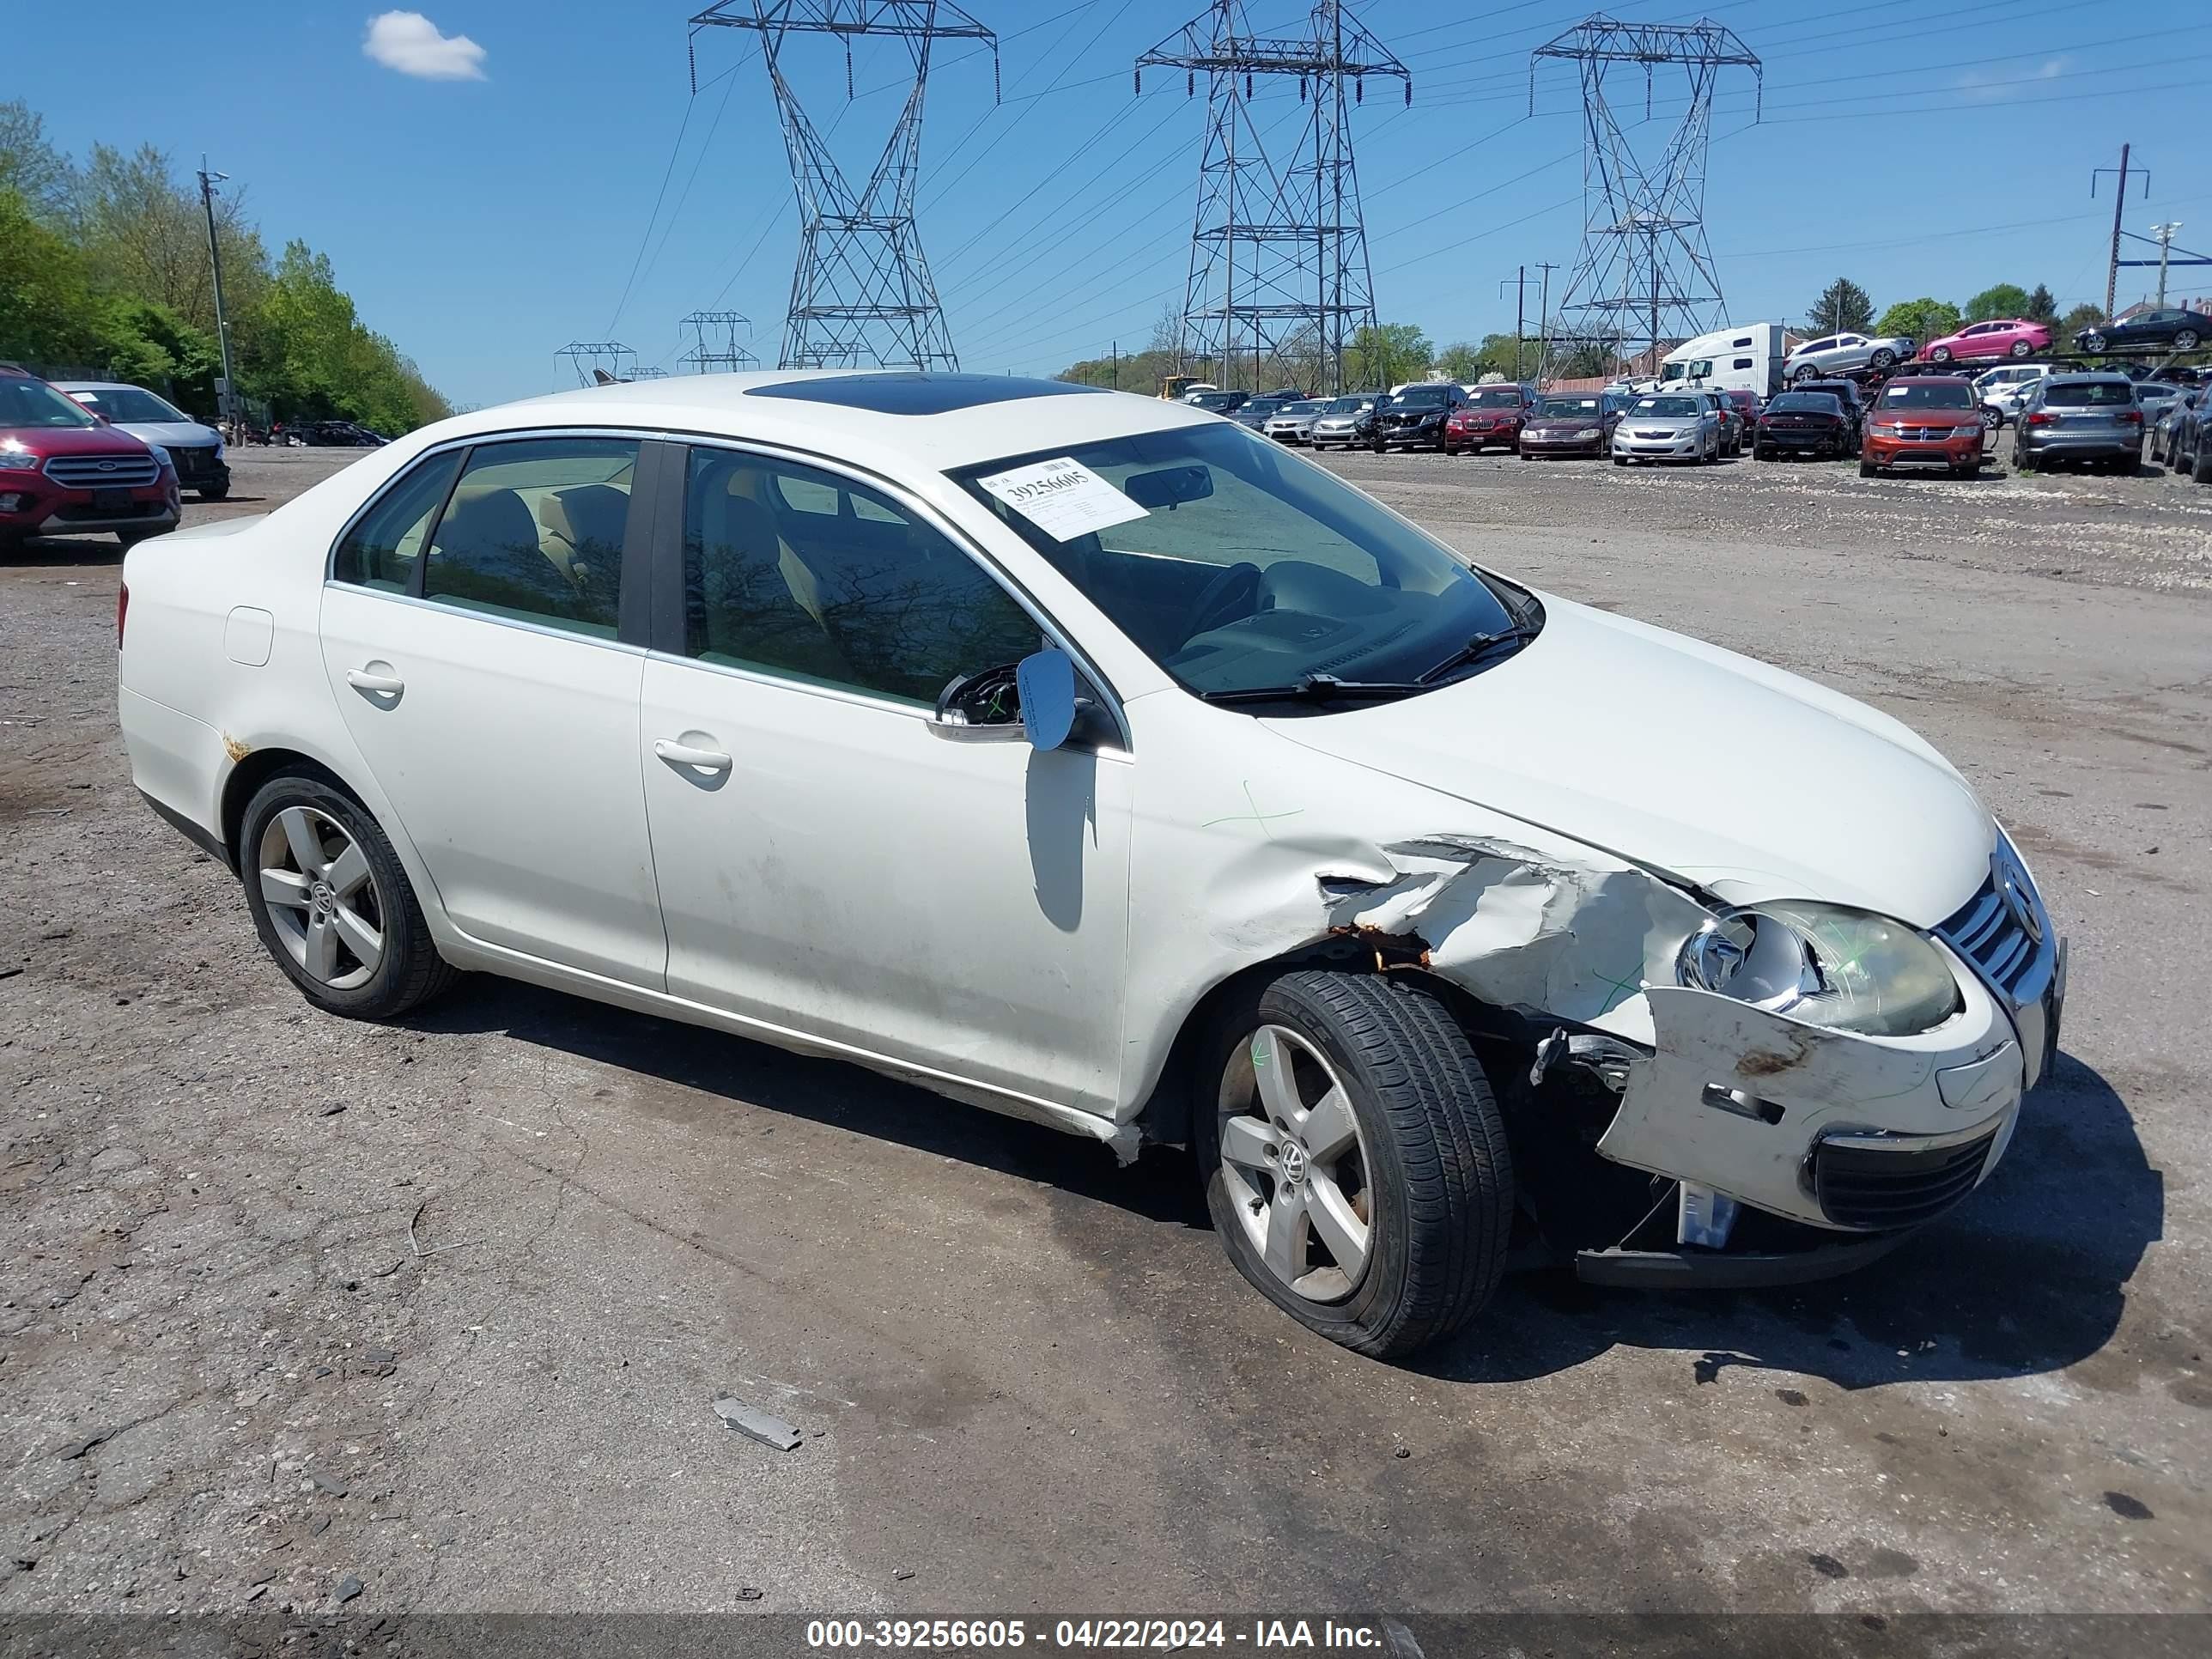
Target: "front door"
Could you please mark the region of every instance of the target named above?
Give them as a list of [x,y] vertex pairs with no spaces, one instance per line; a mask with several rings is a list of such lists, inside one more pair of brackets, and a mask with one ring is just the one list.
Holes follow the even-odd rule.
[[320,632],[327,675],[351,736],[425,866],[447,916],[471,937],[529,955],[657,990],[666,957],[644,809],[635,728],[644,652],[617,637],[637,440],[607,436],[479,443],[430,455],[398,481],[342,541],[323,602]]
[[1113,745],[1037,752],[1023,740],[954,740],[931,719],[938,693],[955,677],[1017,660],[1039,647],[1041,626],[979,562],[908,503],[834,471],[702,445],[690,450],[684,514],[684,613],[677,636],[659,639],[646,663],[638,738],[667,940],[669,991],[769,1025],[1002,1091],[1106,1113],[1118,1098],[1132,761]]

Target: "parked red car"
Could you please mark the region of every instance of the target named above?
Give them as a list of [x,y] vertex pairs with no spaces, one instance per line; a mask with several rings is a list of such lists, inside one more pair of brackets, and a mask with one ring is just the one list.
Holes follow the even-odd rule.
[[1972,386],[1961,377],[1929,376],[1895,378],[1882,386],[1866,422],[1860,468],[1862,477],[1871,477],[1898,465],[1928,465],[1944,466],[1954,477],[1977,477],[1982,464],[1985,425]]
[[1994,319],[1972,324],[1950,335],[1928,343],[1922,355],[1936,364],[2004,357],[2024,359],[2048,350],[2052,338],[2049,326],[2027,319]]
[[176,529],[181,514],[178,479],[165,453],[112,426],[45,381],[11,365],[0,365],[0,553],[12,552],[33,536],[114,532],[125,545]]
[[1468,393],[1466,404],[1450,413],[1445,426],[1443,445],[1444,453],[1476,453],[1493,446],[1512,450],[1517,448],[1522,426],[1539,404],[1534,387],[1523,383],[1478,386]]

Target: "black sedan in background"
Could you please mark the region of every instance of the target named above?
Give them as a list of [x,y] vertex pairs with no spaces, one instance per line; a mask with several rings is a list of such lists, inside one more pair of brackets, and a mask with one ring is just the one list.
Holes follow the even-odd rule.
[[1761,411],[1752,441],[1754,460],[1772,460],[1784,453],[1811,453],[1822,458],[1845,458],[1857,453],[1856,423],[1835,392],[1791,390],[1776,395]]
[[2196,350],[2212,332],[2212,317],[2189,309],[2148,309],[2112,323],[2082,329],[2074,338],[2078,349],[2091,354],[2149,349],[2183,352]]

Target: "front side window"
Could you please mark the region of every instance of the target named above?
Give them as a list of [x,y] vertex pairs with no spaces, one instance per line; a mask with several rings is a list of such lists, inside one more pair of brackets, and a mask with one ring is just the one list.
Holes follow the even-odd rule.
[[635,439],[577,437],[486,443],[472,448],[429,543],[422,597],[462,607],[603,638],[615,637],[629,494],[640,447]]
[[[1325,676],[1341,681],[1413,683],[1453,663],[1476,637],[1512,629],[1516,620],[1498,592],[1457,556],[1335,478],[1243,429],[1207,425],[1170,428],[963,468],[951,476],[1079,588],[1184,688],[1202,695],[1252,692]],[[1046,477],[1076,483],[1092,507],[1120,520],[1083,530],[1043,507],[1045,523],[1009,503]]]
[[436,513],[447,499],[465,453],[458,449],[429,457],[391,488],[343,537],[334,556],[331,575],[337,581],[402,594],[411,592],[416,565]]
[[1039,648],[1041,630],[1018,604],[967,553],[885,495],[851,480],[803,465],[702,447],[691,451],[685,495],[685,654],[700,661],[761,671],[932,708],[953,678],[1017,661]]

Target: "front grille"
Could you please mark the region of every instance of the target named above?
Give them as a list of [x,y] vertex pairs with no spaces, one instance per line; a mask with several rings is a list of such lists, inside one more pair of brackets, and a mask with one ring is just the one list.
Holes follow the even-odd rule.
[[1826,1139],[1816,1145],[1811,1161],[1814,1193],[1824,1215],[1835,1225],[1861,1230],[1891,1230],[1915,1225],[1930,1219],[1964,1197],[1976,1184],[1998,1130],[1994,1127],[1967,1142],[1932,1147],[1910,1140],[1887,1147],[1877,1135],[1857,1135]]
[[1904,441],[1923,442],[1947,442],[1961,434],[1964,431],[1972,430],[1978,440],[1981,435],[1979,428],[1967,428],[1951,426],[1935,427],[1899,427],[1893,428],[1877,428],[1879,435]]
[[180,478],[189,479],[212,474],[216,464],[216,450],[210,446],[171,446],[169,451],[173,463]]
[[[1967,903],[1936,928],[1936,933],[1972,966],[1986,985],[2011,1007],[2040,994],[2051,930],[2040,902],[2022,871],[2008,867],[2008,846],[1995,862],[1997,867]],[[2022,907],[2033,923],[2022,920]]]
[[149,453],[135,455],[70,455],[49,458],[43,471],[55,483],[70,489],[147,486],[156,483],[160,475],[159,465]]

